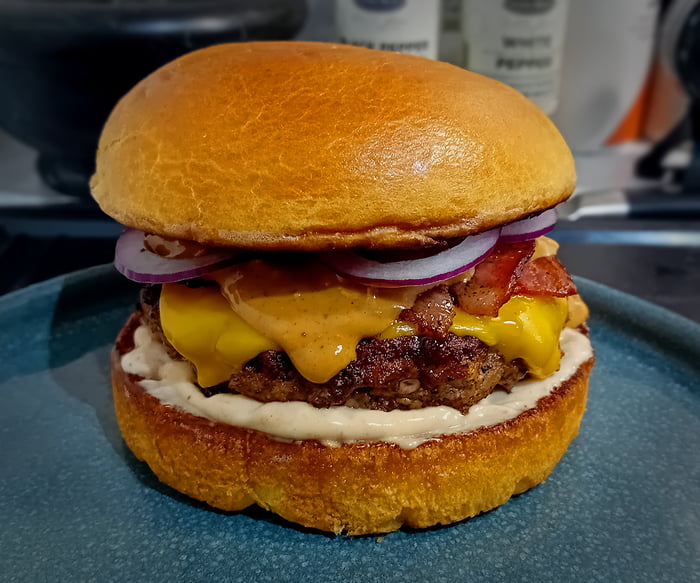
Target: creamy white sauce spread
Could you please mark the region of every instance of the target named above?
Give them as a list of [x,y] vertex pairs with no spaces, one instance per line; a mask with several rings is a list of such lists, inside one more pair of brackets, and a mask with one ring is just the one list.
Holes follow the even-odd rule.
[[262,403],[241,395],[223,394],[205,397],[194,383],[194,373],[189,363],[172,359],[160,343],[156,341],[147,327],[141,326],[134,331],[135,349],[122,357],[122,367],[126,372],[144,377],[140,382],[144,389],[163,403],[204,418],[267,433],[279,439],[291,441],[313,439],[330,446],[348,443],[381,441],[394,443],[405,449],[414,448],[424,442],[442,435],[463,433],[515,418],[521,413],[536,406],[539,399],[548,395],[559,385],[575,373],[579,366],[593,355],[591,344],[586,336],[571,328],[565,328],[561,335],[562,356],[560,370],[544,380],[528,380],[517,383],[509,393],[498,390],[471,407],[466,415],[448,406],[430,407],[408,411],[397,410],[386,412],[338,406],[325,409],[315,407],[305,402],[278,402]]

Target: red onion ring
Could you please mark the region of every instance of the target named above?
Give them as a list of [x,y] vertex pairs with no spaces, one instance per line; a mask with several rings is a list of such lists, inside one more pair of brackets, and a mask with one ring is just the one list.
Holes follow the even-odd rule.
[[214,270],[234,263],[240,258],[240,252],[232,249],[214,248],[204,254],[197,257],[184,259],[170,258],[164,258],[146,249],[144,245],[144,233],[134,229],[127,229],[119,238],[116,245],[114,264],[117,270],[128,279],[140,283],[170,283],[199,277]]
[[535,216],[517,221],[501,228],[501,241],[506,243],[530,240],[550,232],[554,227],[557,220],[557,214],[556,209],[549,209]]
[[389,287],[432,284],[448,279],[461,273],[479,263],[488,256],[499,239],[500,229],[496,228],[476,235],[469,236],[455,246],[424,258],[383,263],[366,258],[354,251],[342,251],[321,254],[321,260],[339,274],[361,282],[381,287]]
[[[549,209],[535,216],[512,223],[506,226],[466,237],[458,244],[429,256],[416,259],[382,262],[366,258],[354,251],[341,251],[320,254],[321,260],[339,274],[367,284],[389,287],[433,284],[460,274],[484,260],[498,242],[515,242],[533,239],[552,230],[557,219],[556,209]],[[118,240],[115,255],[115,265],[118,271],[131,280],[141,283],[170,283],[198,277],[241,260],[242,254],[235,249],[212,248],[202,255],[189,259],[165,258],[145,249],[144,232],[128,228]]]

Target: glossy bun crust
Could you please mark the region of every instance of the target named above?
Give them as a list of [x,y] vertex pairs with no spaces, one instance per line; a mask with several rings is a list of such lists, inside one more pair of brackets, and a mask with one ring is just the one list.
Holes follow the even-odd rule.
[[[357,444],[329,447],[314,441],[289,443],[276,440],[266,434],[208,420],[162,404],[139,385],[137,378],[122,371],[119,349],[112,353],[112,386],[117,419],[125,441],[137,457],[146,462],[160,480],[181,492],[223,510],[240,510],[254,503],[300,525],[335,533],[364,534],[387,532],[404,526],[421,527],[451,523],[491,509],[545,480],[577,433],[585,407],[591,360],[583,364],[573,376],[530,410],[509,421],[461,435],[454,435],[427,442],[411,450],[387,443]],[[127,351],[138,319],[132,317],[121,333],[116,346]]]
[[556,205],[572,193],[576,176],[572,156],[554,125],[535,105],[506,85],[448,64],[408,55],[340,45],[301,42],[229,43],[196,51],[167,64],[136,85],[116,106],[105,126],[98,147],[96,171],[91,183],[93,195],[104,211],[121,223],[146,231],[218,245],[254,248],[312,250],[358,246],[378,247],[414,245],[479,232]]

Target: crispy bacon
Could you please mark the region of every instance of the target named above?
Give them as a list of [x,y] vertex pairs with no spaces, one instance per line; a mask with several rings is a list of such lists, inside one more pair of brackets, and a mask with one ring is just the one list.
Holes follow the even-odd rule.
[[576,287],[570,275],[555,256],[545,256],[534,259],[525,265],[513,289],[513,293],[529,296],[547,296],[566,297],[577,293]]
[[442,339],[446,337],[455,315],[454,306],[450,292],[446,285],[440,285],[420,294],[412,307],[401,312],[400,319],[404,321],[417,324],[420,333],[435,338]]
[[468,313],[475,315],[497,316],[500,308],[511,296],[517,280],[526,264],[534,252],[535,244],[533,240],[511,244],[498,244],[492,254],[475,268],[474,276],[468,281],[455,284],[450,288],[456,298],[458,306]]

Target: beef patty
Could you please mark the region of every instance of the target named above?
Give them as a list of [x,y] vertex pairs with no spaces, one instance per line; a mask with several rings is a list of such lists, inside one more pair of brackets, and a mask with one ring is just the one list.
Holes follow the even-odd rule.
[[[305,401],[316,407],[346,406],[387,411],[398,409],[406,410],[430,406],[447,405],[463,412],[497,388],[508,390],[528,373],[525,364],[519,360],[506,362],[503,356],[477,338],[449,333],[439,338],[424,335],[406,336],[381,340],[366,338],[357,345],[357,358],[326,383],[312,383],[301,376],[283,351],[266,351],[247,362],[241,371],[232,375],[228,383],[201,389],[206,396],[224,392],[245,395],[261,402],[282,401]],[[141,307],[144,323],[174,352],[162,333],[158,304],[160,286],[145,286],[141,294]]]

